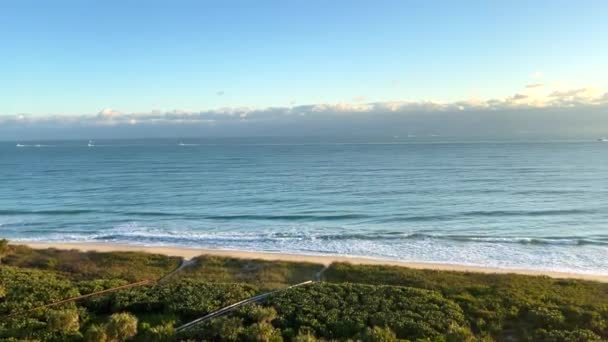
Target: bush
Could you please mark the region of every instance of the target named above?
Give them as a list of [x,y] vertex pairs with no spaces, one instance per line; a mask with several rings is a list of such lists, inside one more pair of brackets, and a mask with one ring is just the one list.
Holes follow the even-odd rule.
[[528,321],[536,327],[556,328],[560,328],[564,325],[565,319],[564,315],[557,309],[553,308],[541,307],[536,308],[532,309],[528,312]]
[[211,324],[211,329],[214,333],[213,335],[220,340],[225,341],[238,341],[240,336],[244,330],[244,326],[242,318],[230,317],[221,317],[214,320]]
[[296,288],[271,298],[269,302],[278,312],[277,326],[298,331],[303,327],[312,328],[316,336],[332,339],[350,338],[365,331],[369,326],[382,326],[391,328],[399,338],[438,338],[448,332],[449,327],[455,324],[459,326],[465,325],[465,319],[458,305],[446,299],[438,292],[410,288],[390,286],[374,286],[354,284],[337,284],[318,283]]
[[154,342],[175,341],[175,334],[173,324],[172,322],[167,322],[156,326],[152,326],[148,323],[143,323],[141,326],[140,333],[141,337],[137,340],[144,342]]
[[132,252],[81,252],[77,250],[41,249],[33,249],[26,246],[11,246],[12,250],[10,256],[6,258],[6,263],[13,266],[35,268],[46,270],[54,270],[62,272],[73,280],[89,280],[103,278],[123,279],[132,282],[147,279],[157,279],[177,268],[181,262],[180,258],[155,254]]
[[271,324],[264,322],[259,323],[255,323],[246,328],[241,335],[244,341],[259,342],[279,342],[283,341],[282,337],[279,330],[275,329]]
[[596,282],[568,279],[554,279],[542,276],[530,276],[514,274],[487,274],[411,269],[403,267],[389,266],[354,265],[343,263],[334,263],[325,273],[326,279],[332,283],[353,282],[372,284],[385,284],[429,289],[440,292],[448,299],[458,304],[462,310],[473,333],[478,336],[491,336],[495,338],[530,339],[536,329],[554,330],[570,330],[583,329],[608,339],[608,310],[604,308],[608,302],[608,284]]
[[126,340],[136,335],[137,333],[137,318],[131,314],[127,313],[117,313],[110,316],[110,319],[106,326],[106,332],[108,341],[115,342],[113,341],[121,342]]
[[316,337],[310,332],[301,332],[291,340],[293,341],[291,342],[314,342],[318,341]]
[[324,265],[302,262],[292,262],[278,261],[256,260],[210,256],[205,255],[194,258],[195,263],[176,275],[179,278],[186,278],[218,283],[245,283],[254,284],[258,287],[265,289],[274,289],[314,279],[316,273],[322,269]]
[[536,331],[534,339],[539,341],[554,342],[599,342],[603,340],[602,338],[591,331],[582,329],[577,329],[572,331],[562,330],[550,330],[540,329]]
[[84,335],[84,340],[87,342],[105,342],[108,340],[105,328],[98,325],[92,324],[86,331]]
[[375,327],[371,328],[368,327],[362,335],[361,341],[366,342],[396,342],[397,340],[395,333],[388,328],[379,327]]
[[149,313],[153,312],[174,313],[178,315],[184,320],[190,320],[238,301],[253,296],[256,292],[254,287],[243,284],[213,284],[194,280],[185,279],[158,286],[133,288],[111,295],[108,300],[112,311],[129,311],[135,313]]
[[71,334],[76,333],[80,330],[79,317],[79,313],[75,310],[54,310],[48,312],[47,329],[51,332],[55,332],[63,334]]

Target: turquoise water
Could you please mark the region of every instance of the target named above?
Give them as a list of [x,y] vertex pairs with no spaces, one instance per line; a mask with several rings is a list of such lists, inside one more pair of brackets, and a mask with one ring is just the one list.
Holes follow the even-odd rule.
[[22,241],[71,241],[114,242],[149,245],[192,246],[210,248],[340,255],[368,256],[386,259],[608,274],[608,144],[596,142],[558,143],[414,143],[395,141],[388,143],[324,143],[315,141],[209,139],[184,141],[170,140],[98,141],[88,148],[86,141],[42,142],[0,143],[0,236]]

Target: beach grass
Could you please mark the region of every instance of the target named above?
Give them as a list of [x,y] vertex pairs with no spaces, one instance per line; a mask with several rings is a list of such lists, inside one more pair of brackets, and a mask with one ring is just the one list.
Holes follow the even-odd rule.
[[309,262],[291,262],[279,260],[274,261],[257,259],[248,259],[207,255],[202,255],[193,259],[192,265],[183,269],[184,270],[175,276],[179,277],[202,280],[209,282],[231,283],[231,282],[256,284],[258,286],[265,289],[270,289],[279,288],[313,279],[324,267],[323,265]]
[[21,245],[13,245],[10,252],[4,261],[7,265],[25,268],[32,268],[55,271],[66,275],[73,279],[78,280],[105,278],[116,278],[134,281],[149,279],[157,279],[180,266],[181,258],[167,255],[129,251],[116,251],[109,253],[90,251],[82,251],[75,248],[65,249],[56,248],[36,249]]

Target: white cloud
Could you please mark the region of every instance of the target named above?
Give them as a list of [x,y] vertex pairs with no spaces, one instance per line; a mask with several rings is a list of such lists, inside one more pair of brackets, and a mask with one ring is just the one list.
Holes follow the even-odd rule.
[[[414,120],[417,124],[440,117],[450,117],[484,115],[491,113],[506,112],[505,119],[518,113],[534,110],[568,109],[577,108],[583,109],[608,107],[608,93],[593,87],[580,87],[573,89],[568,89],[558,84],[545,84],[541,86],[526,86],[514,95],[502,98],[486,99],[472,99],[450,102],[428,101],[390,101],[363,103],[364,102],[303,105],[264,108],[230,107],[201,111],[182,109],[167,111],[153,110],[149,112],[127,113],[114,109],[106,108],[94,115],[29,115],[25,114],[9,115],[0,115],[0,129],[9,130],[21,129],[28,130],[35,128],[40,129],[81,129],[98,127],[108,129],[127,127],[134,129],[154,126],[161,127],[168,131],[177,126],[218,127],[254,127],[284,125],[297,128],[303,123],[317,122],[320,128],[324,125],[349,125],[352,120],[365,120],[366,124],[385,125],[391,129],[395,128],[390,122]],[[572,114],[574,120],[577,114]]]
[[113,109],[109,108],[105,108],[98,113],[98,116],[102,118],[112,118],[117,117],[122,115],[122,113]]

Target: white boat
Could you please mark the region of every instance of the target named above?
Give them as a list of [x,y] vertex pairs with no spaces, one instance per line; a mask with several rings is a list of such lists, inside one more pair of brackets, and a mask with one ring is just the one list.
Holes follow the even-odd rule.
[[93,147],[94,145],[92,140],[89,140],[87,147],[88,146],[89,147]]
[[18,143],[17,142],[16,147],[21,148],[21,147],[25,147],[26,146]]
[[608,138],[601,138],[596,140],[599,142],[608,142]]

